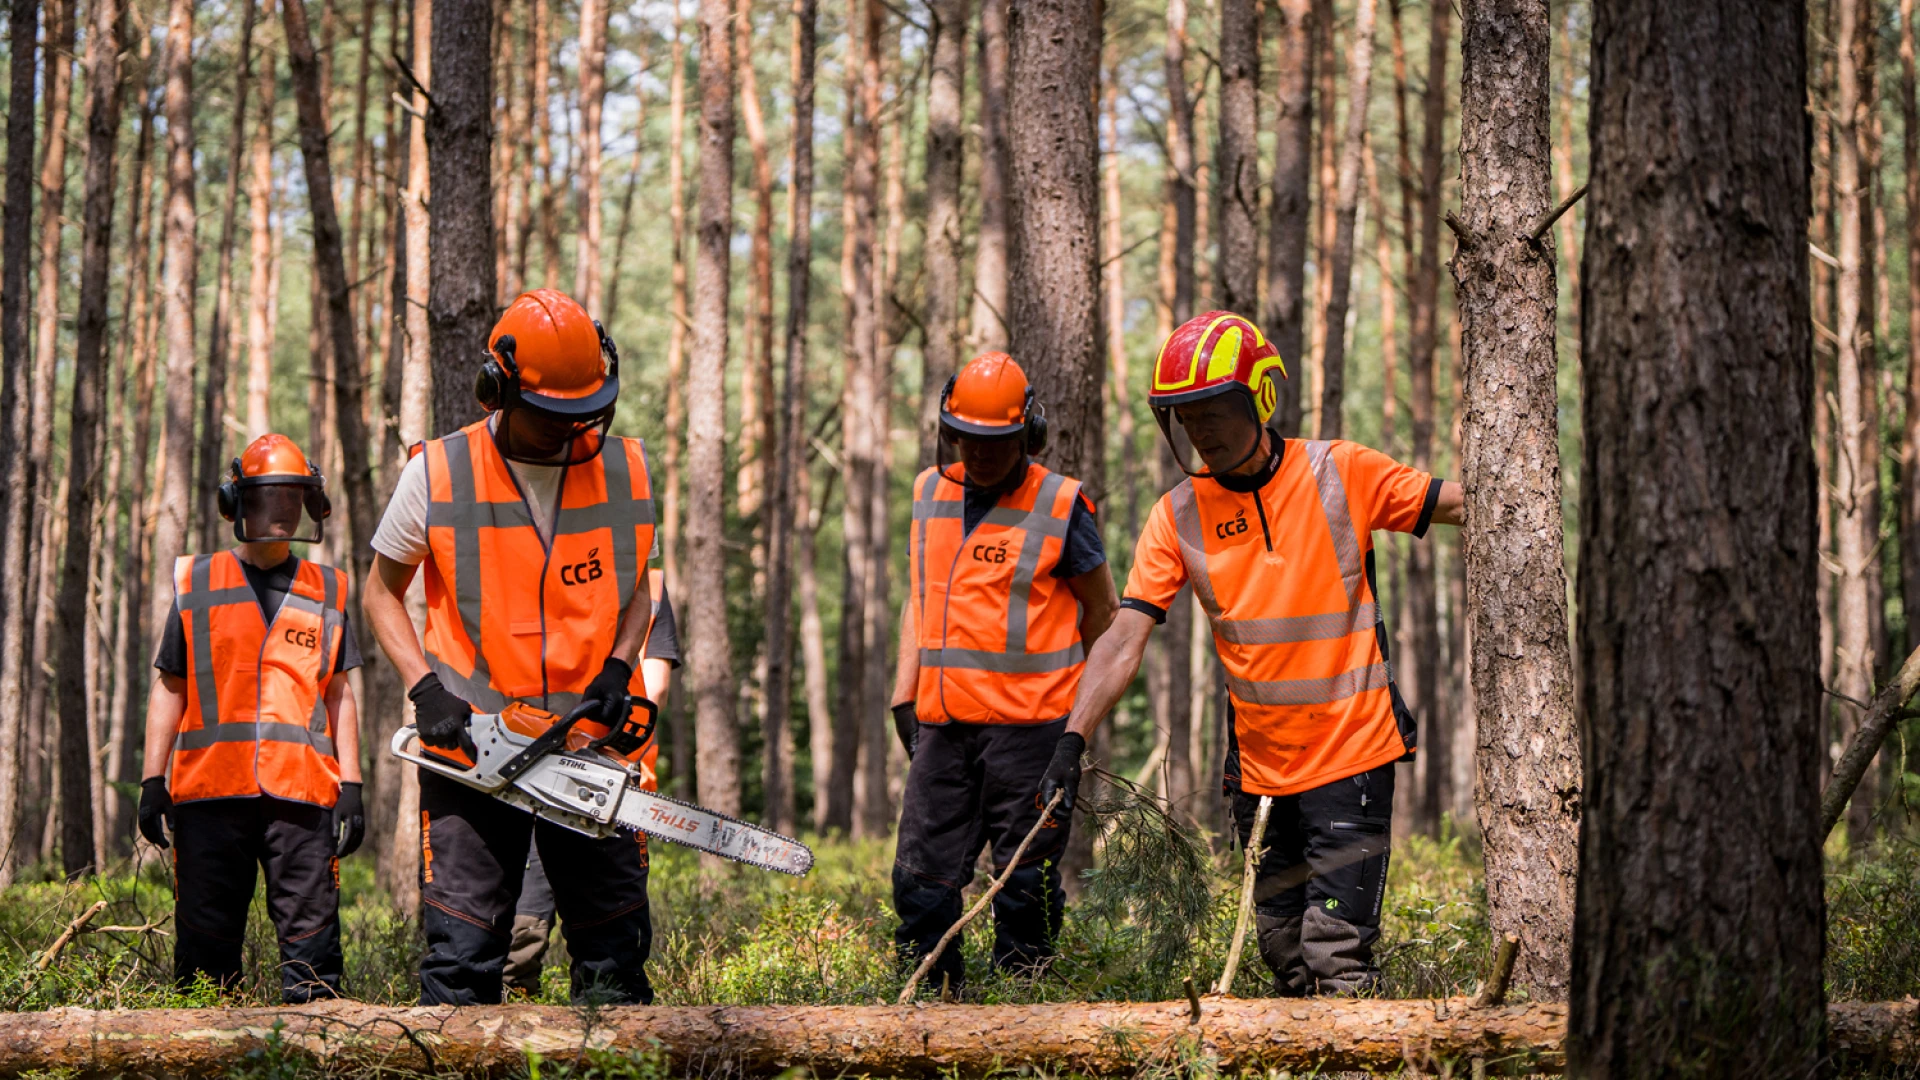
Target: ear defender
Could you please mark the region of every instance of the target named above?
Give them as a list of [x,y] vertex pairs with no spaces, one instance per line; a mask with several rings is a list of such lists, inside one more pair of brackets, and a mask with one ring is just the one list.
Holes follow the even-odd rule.
[[488,358],[476,378],[475,394],[483,408],[490,412],[499,410],[519,395],[519,371],[514,359],[516,343],[512,334],[502,334],[491,347]]
[[1049,432],[1049,425],[1044,406],[1033,399],[1031,388],[1028,389],[1026,408],[1028,415],[1025,423],[1026,451],[1029,456],[1037,456],[1046,448]]
[[216,491],[217,507],[219,512],[224,520],[233,521],[238,511],[238,490],[236,484],[241,476],[241,466],[239,458],[234,458],[231,462],[227,475]]
[[309,489],[304,498],[304,504],[309,517],[318,522],[326,520],[331,514],[331,501],[324,487],[324,478],[316,466],[309,463],[309,474],[320,480],[320,485]]

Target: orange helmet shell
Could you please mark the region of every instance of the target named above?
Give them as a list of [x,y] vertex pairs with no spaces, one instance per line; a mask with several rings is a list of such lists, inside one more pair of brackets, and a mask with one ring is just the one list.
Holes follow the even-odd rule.
[[1155,361],[1148,404],[1157,410],[1203,399],[1239,388],[1251,396],[1259,423],[1268,423],[1278,405],[1278,389],[1272,373],[1287,377],[1282,357],[1251,320],[1225,311],[1211,311],[1189,320],[1171,333]]
[[983,438],[1010,436],[1025,430],[1030,399],[1030,384],[1022,369],[1010,356],[1002,352],[987,352],[969,361],[954,377],[944,395],[941,411],[941,422],[959,434]]
[[294,441],[284,435],[269,433],[260,436],[247,446],[239,460],[239,477],[248,479],[273,476],[306,478],[313,474],[309,461]]
[[593,396],[607,385],[608,375],[599,329],[581,304],[555,289],[539,289],[521,294],[509,305],[489,334],[489,350],[495,349],[502,335],[514,337],[513,359],[518,368],[520,392],[572,402]]

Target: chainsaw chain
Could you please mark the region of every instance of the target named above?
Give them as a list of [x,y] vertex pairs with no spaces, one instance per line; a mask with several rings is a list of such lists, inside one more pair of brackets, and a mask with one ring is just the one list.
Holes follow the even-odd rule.
[[[654,791],[648,791],[643,788],[631,788],[651,798],[714,817],[779,839],[794,844],[811,851],[805,844],[797,839],[709,808]],[[644,833],[651,837],[761,869],[797,877],[805,877],[805,871],[797,871],[756,861],[725,856],[690,843],[651,833],[629,826],[617,820],[613,824],[617,827],[628,831]]]

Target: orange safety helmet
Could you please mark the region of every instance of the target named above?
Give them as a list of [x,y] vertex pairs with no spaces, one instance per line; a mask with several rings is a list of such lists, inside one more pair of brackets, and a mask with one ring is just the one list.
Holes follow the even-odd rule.
[[610,413],[618,393],[618,355],[603,328],[576,301],[554,289],[541,289],[520,294],[506,309],[489,334],[489,357],[476,382],[476,396],[489,411],[525,406],[558,417],[596,421],[602,413]]
[[1148,403],[1182,466],[1190,475],[1213,475],[1210,471],[1196,471],[1182,439],[1176,436],[1173,409],[1231,393],[1246,404],[1251,422],[1262,427],[1271,419],[1278,405],[1278,384],[1274,376],[1287,377],[1283,357],[1252,321],[1226,311],[1210,311],[1186,321],[1169,336],[1155,361]]
[[958,438],[997,440],[1024,435],[1027,453],[1036,455],[1046,445],[1047,423],[1044,407],[1036,403],[1031,385],[1020,366],[1005,352],[987,352],[969,361],[948,380],[941,393],[940,420],[943,436],[948,442]]
[[[223,518],[234,523],[234,537],[241,542],[320,542],[323,529],[322,522],[331,515],[331,502],[325,491],[325,478],[291,438],[270,432],[253,440],[239,457],[232,459],[224,481],[217,490],[217,506]],[[276,535],[249,536],[247,520],[261,510],[297,520],[270,522],[276,527]],[[265,507],[248,507],[250,494],[266,495],[262,488],[293,487],[306,489],[298,499],[274,495]],[[310,535],[302,532],[297,519],[302,508],[313,527]]]

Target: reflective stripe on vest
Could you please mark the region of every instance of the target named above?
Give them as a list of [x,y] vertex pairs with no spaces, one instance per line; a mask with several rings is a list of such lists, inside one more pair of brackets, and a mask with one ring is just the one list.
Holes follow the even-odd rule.
[[[278,609],[268,618],[233,552],[179,558],[175,570],[176,604],[189,632],[187,715],[174,741],[172,795],[178,801],[266,794],[330,807],[337,797],[339,772],[324,699],[343,639],[345,586],[340,570],[302,561]],[[251,749],[235,752],[234,744],[244,744]]]
[[[1326,441],[1303,442],[1347,598],[1346,610],[1297,616],[1245,619],[1225,619],[1211,580],[1193,481],[1185,480],[1168,493],[1176,535],[1194,592],[1219,640],[1238,645],[1280,645],[1340,639],[1373,628],[1379,620],[1378,607],[1370,600],[1363,600],[1365,580],[1364,565],[1343,482]],[[1267,705],[1309,705],[1338,701],[1388,685],[1390,674],[1384,662],[1324,678],[1254,681],[1227,674],[1228,687],[1235,696],[1248,703]]]
[[[572,708],[610,651],[620,621],[641,585],[655,525],[643,447],[633,441],[609,436],[599,456],[562,471],[550,536],[541,538],[526,500],[482,421],[435,441],[428,457],[430,496],[427,519],[430,551],[428,662],[446,687],[482,712],[496,712],[515,699],[561,714]],[[586,590],[572,607],[550,605],[558,589]],[[569,506],[569,494],[597,487],[601,495]],[[537,670],[539,685],[514,683],[513,671],[524,677]],[[628,450],[631,443],[640,455],[636,478]],[[644,686],[637,664],[632,689],[640,694]],[[591,566],[591,581],[571,576]],[[590,548],[577,539],[603,534]],[[591,653],[591,671],[578,659]],[[604,563],[612,584],[601,583]],[[494,549],[493,565],[487,565],[488,545]],[[554,562],[556,551],[573,561]],[[471,667],[459,651],[471,650]],[[517,555],[528,561],[505,566]]]
[[[919,664],[936,685],[937,701],[922,692],[922,718],[979,722],[1047,720],[1066,713],[1086,653],[1078,634],[1079,604],[1062,581],[1046,579],[1063,554],[1074,502],[1081,498],[1078,482],[1035,465],[1029,479],[985,513],[972,532],[965,532],[963,484],[931,468],[916,481],[912,546],[916,599],[921,618]],[[982,581],[974,574],[958,576],[969,548],[1012,554],[991,561],[997,566],[1011,560],[1012,572],[1004,581],[993,580],[991,596],[981,592]],[[946,601],[930,611],[929,550],[937,545],[930,572],[946,583]],[[1006,531],[1017,536],[1017,551],[1008,547],[1009,536],[993,544],[993,536]],[[966,605],[953,605],[957,579],[963,582]],[[1036,680],[981,679],[982,675],[1043,677]],[[1002,648],[978,647],[998,636]],[[1033,608],[1037,582],[1043,608]]]

